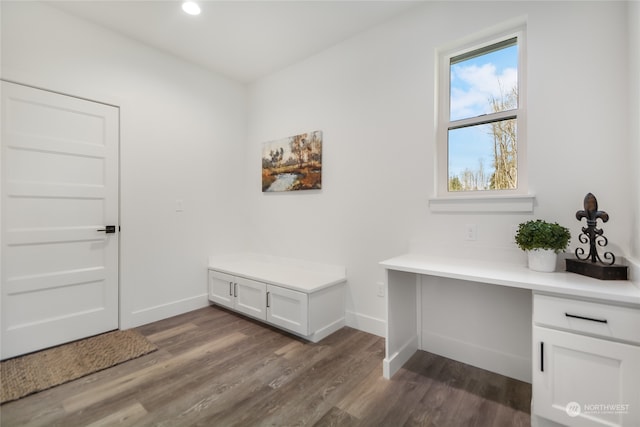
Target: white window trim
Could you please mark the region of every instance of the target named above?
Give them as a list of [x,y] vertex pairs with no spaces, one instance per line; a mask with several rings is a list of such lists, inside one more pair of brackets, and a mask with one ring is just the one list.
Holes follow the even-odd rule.
[[[527,143],[527,119],[526,108],[527,104],[526,53],[526,23],[521,20],[516,23],[512,22],[508,25],[471,38],[466,41],[436,52],[438,67],[436,86],[437,97],[436,114],[435,190],[435,196],[429,199],[430,210],[437,212],[532,212],[535,197],[528,192]],[[449,101],[450,58],[514,37],[518,37],[518,68],[519,98],[517,114],[518,126],[518,188],[511,190],[493,190],[448,192],[448,151]],[[512,110],[504,114],[513,114]]]
[[530,194],[524,195],[508,195],[476,196],[470,196],[465,192],[465,196],[442,198],[430,198],[428,202],[430,211],[436,213],[507,213],[533,213],[535,202],[535,196]]

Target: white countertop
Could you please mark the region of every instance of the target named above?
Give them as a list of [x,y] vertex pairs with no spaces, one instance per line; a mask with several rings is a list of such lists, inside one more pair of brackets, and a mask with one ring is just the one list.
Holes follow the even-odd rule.
[[216,256],[210,256],[208,268],[213,270],[291,289],[307,293],[315,292],[324,288],[346,281],[346,270],[343,266],[324,264],[302,260],[250,253],[233,254]]
[[600,280],[568,272],[543,273],[530,270],[525,266],[512,263],[489,262],[464,259],[438,257],[422,254],[407,254],[382,261],[380,264],[387,269],[456,279],[526,289],[534,291],[568,296],[594,299],[634,306],[640,306],[640,288],[631,281],[609,280]]

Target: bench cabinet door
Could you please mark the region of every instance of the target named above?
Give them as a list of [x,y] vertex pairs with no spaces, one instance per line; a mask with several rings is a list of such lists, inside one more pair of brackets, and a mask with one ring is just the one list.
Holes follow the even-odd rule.
[[234,308],[233,286],[235,281],[234,277],[230,275],[210,270],[208,273],[208,294],[209,300],[219,305],[230,308]]
[[299,334],[308,335],[308,295],[304,293],[272,285],[267,285],[267,321],[275,325]]
[[266,320],[266,284],[261,282],[239,277],[235,277],[234,292],[235,302],[234,309],[239,312],[261,320]]

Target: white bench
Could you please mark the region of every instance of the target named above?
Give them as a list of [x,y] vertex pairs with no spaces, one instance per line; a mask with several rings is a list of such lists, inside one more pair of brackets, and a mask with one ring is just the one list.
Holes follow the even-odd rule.
[[286,330],[313,342],[317,342],[344,326],[345,322],[345,303],[346,269],[342,266],[323,264],[301,260],[249,253],[209,257],[208,294],[211,302]]

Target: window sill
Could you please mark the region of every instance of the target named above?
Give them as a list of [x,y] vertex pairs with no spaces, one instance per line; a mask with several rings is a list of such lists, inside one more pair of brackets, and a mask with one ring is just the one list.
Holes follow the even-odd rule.
[[431,212],[438,213],[533,213],[535,195],[508,195],[506,196],[471,196],[449,197],[437,197],[429,199],[429,208]]

